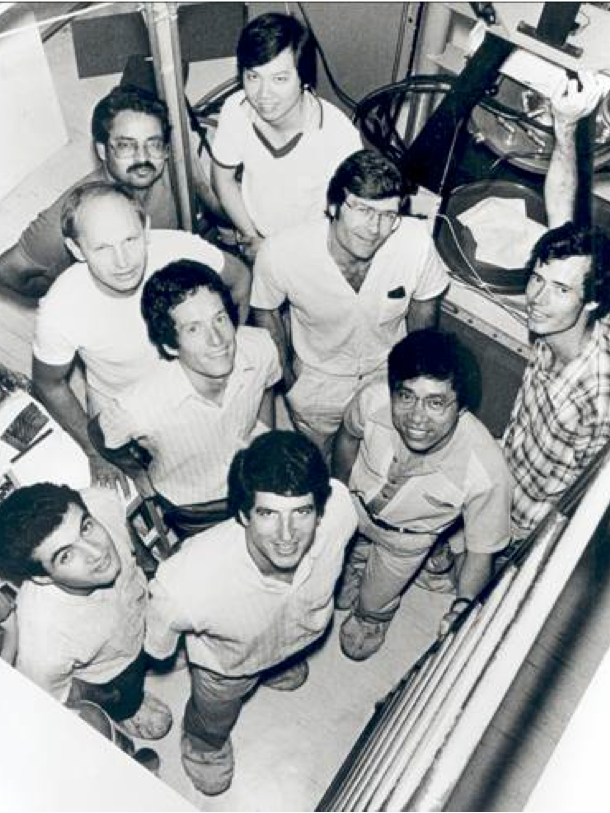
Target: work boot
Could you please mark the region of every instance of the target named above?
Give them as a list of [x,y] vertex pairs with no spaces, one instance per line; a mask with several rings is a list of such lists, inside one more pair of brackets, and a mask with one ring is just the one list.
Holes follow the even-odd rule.
[[294,665],[276,673],[272,672],[269,676],[261,681],[262,685],[274,690],[283,691],[293,691],[301,687],[307,680],[309,673],[309,666],[307,660],[302,660]]
[[366,659],[378,651],[384,642],[387,630],[391,621],[368,621],[352,613],[342,623],[340,631],[340,643],[343,653],[352,660],[361,661]]
[[183,767],[196,789],[205,794],[211,796],[219,795],[227,790],[231,785],[234,769],[234,759],[231,741],[229,737],[221,748],[216,750],[202,750],[195,747],[187,734],[183,733],[181,741],[181,755]]
[[149,740],[155,740],[163,738],[169,731],[172,725],[172,715],[168,706],[153,694],[145,691],[141,705],[137,712],[131,717],[116,723],[119,728],[132,737]]

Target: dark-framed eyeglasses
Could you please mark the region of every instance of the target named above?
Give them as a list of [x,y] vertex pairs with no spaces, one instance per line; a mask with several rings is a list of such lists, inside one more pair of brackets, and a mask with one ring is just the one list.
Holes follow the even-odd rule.
[[141,143],[135,139],[127,138],[123,138],[109,139],[108,144],[116,158],[121,159],[132,159],[136,157],[141,147],[145,151],[148,156],[152,158],[163,158],[167,155],[168,145],[162,137],[152,137]]

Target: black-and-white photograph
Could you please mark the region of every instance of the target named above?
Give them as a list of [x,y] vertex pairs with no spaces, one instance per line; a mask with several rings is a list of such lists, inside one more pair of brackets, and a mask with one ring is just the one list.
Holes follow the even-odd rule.
[[610,3],[534,2],[3,2],[0,7],[0,811],[605,811],[605,758],[610,719],[610,25]]

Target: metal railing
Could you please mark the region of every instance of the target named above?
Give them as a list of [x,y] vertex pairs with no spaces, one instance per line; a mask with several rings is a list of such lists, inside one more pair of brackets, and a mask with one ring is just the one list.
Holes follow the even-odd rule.
[[316,809],[328,811],[423,811],[442,810],[458,782],[483,735],[492,720],[608,507],[610,474],[610,450],[606,449],[566,494],[513,560],[509,560],[468,611],[458,618],[446,635],[438,639],[379,705]]

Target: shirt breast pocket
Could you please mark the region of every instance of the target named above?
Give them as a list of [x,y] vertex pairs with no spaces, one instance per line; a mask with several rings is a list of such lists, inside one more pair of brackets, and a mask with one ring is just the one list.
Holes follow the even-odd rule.
[[406,317],[409,303],[409,298],[403,286],[399,286],[386,292],[381,308],[380,319],[380,324],[383,324],[401,319]]

